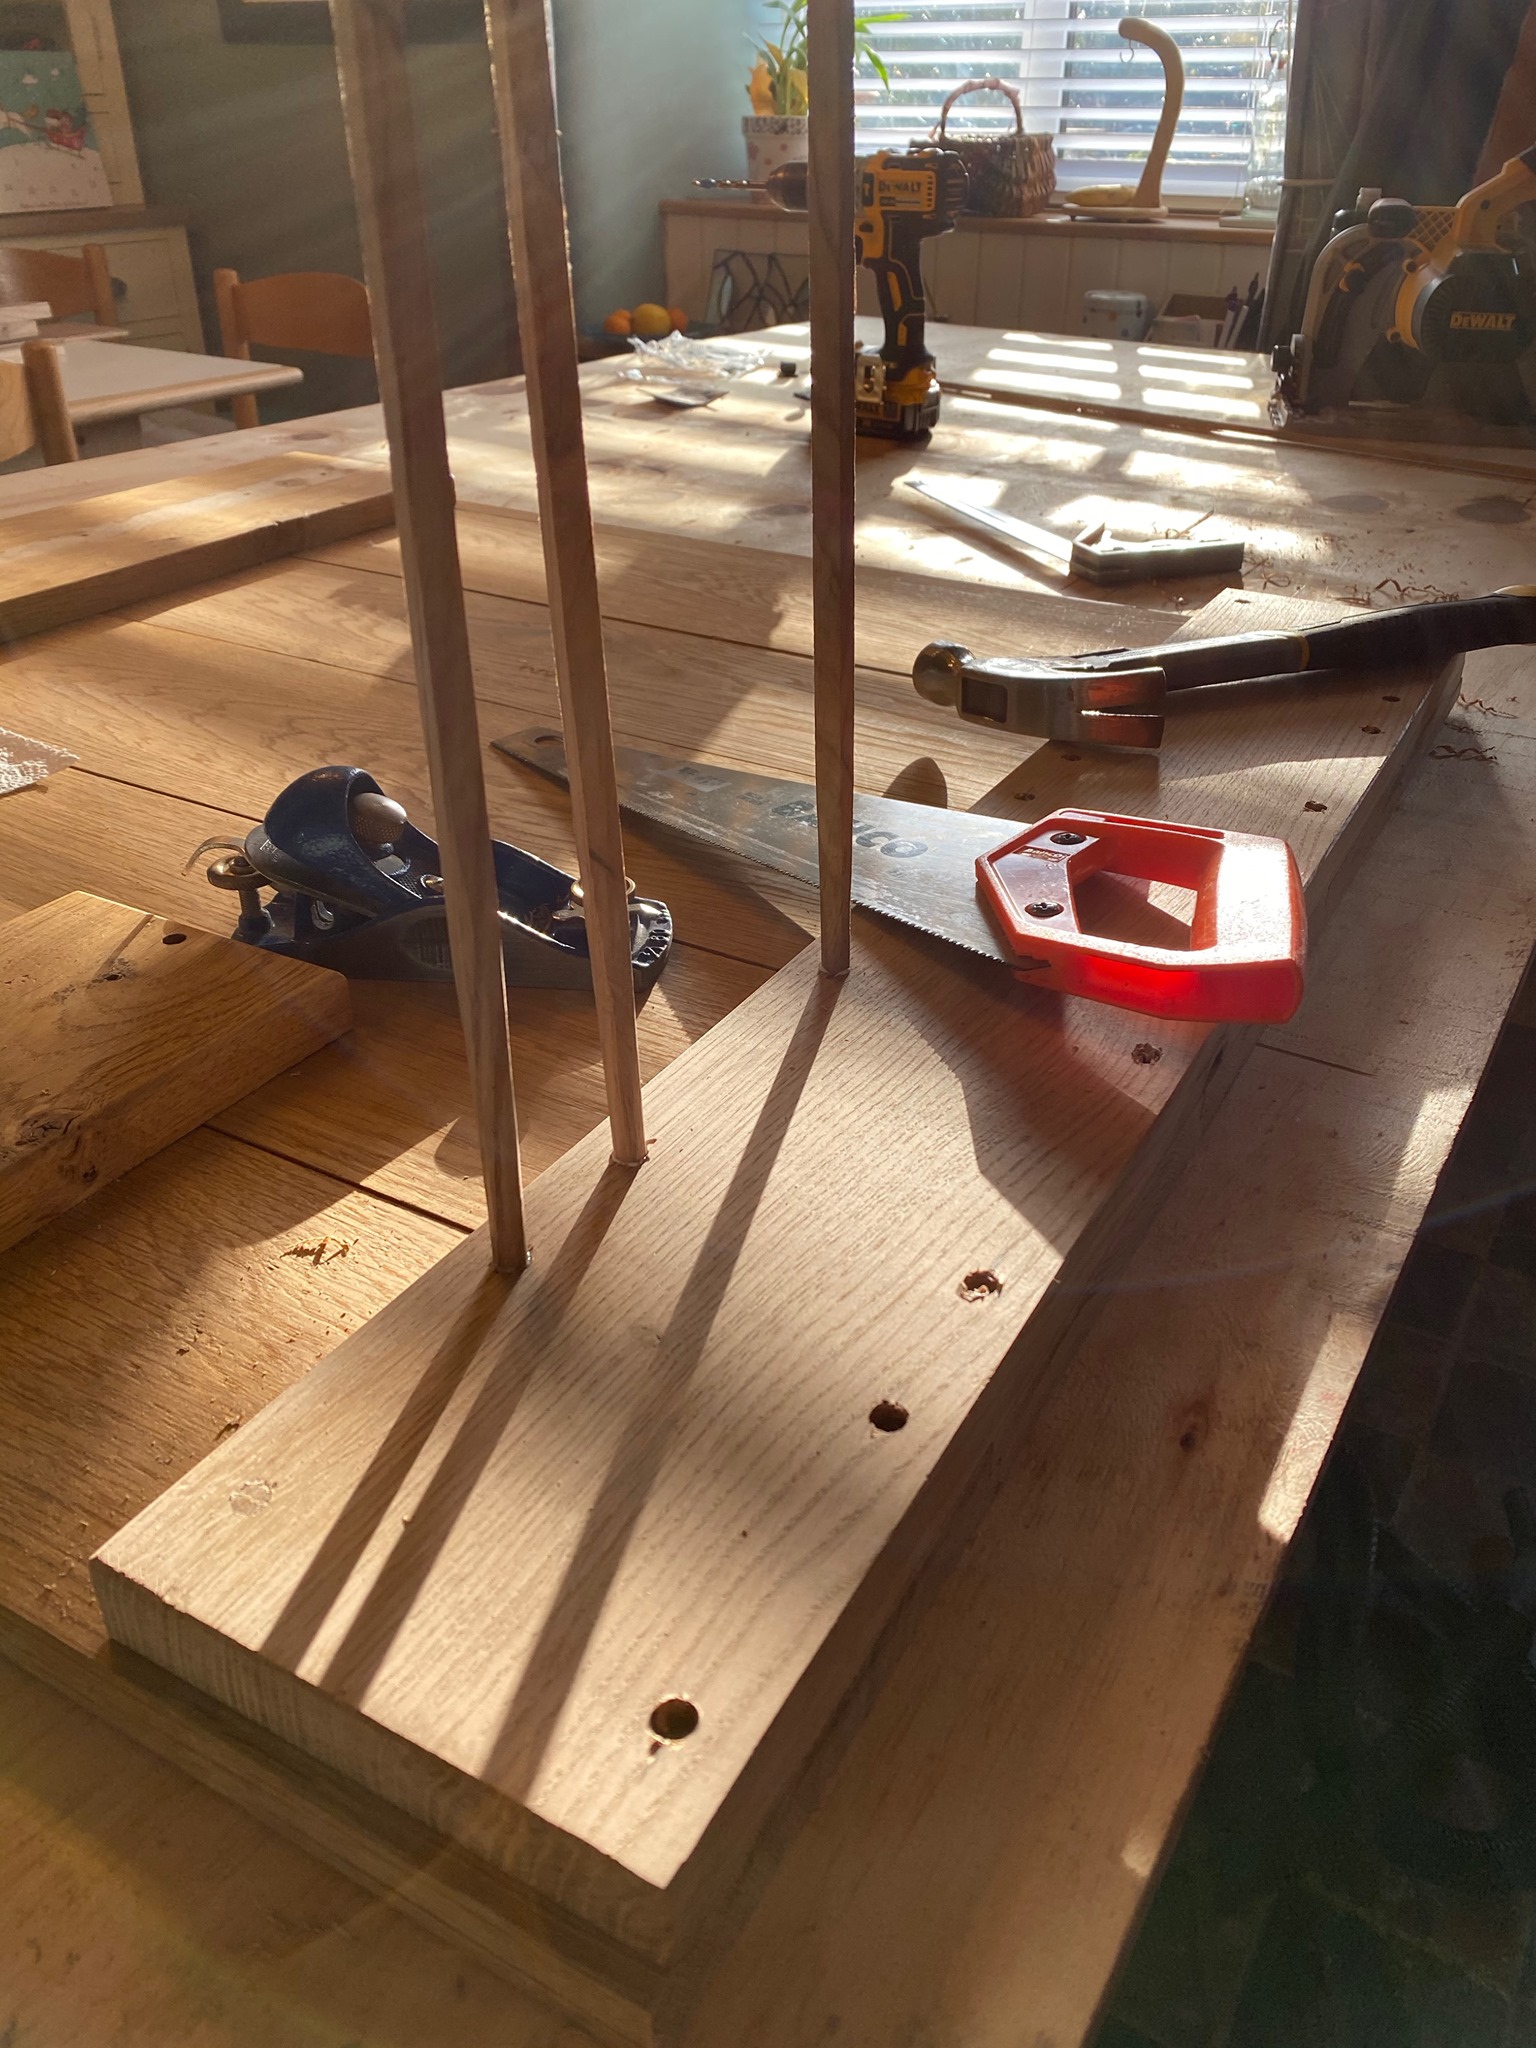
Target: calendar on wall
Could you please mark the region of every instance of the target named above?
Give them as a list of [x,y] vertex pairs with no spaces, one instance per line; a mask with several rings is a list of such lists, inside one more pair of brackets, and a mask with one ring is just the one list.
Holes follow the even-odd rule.
[[112,192],[73,54],[63,49],[0,50],[0,213],[84,209],[111,205]]

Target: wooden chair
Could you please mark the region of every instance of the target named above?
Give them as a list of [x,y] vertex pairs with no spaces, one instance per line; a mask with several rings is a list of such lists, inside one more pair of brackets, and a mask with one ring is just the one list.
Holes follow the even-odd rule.
[[60,363],[61,346],[44,341],[32,341],[22,344],[20,363],[0,358],[0,461],[9,461],[39,446],[48,465],[80,460],[75,434],[65,400]]
[[45,250],[0,246],[0,305],[19,305],[37,302],[47,302],[58,320],[91,313],[99,326],[118,326],[115,296],[105,248],[100,245],[83,245],[78,257]]
[[[286,273],[243,282],[235,270],[224,268],[213,272],[223,354],[248,361],[252,344],[280,351],[289,350],[373,359],[374,347],[368,292],[361,282],[345,274],[313,272]],[[232,400],[235,424],[242,429],[260,424],[255,395],[243,393]]]

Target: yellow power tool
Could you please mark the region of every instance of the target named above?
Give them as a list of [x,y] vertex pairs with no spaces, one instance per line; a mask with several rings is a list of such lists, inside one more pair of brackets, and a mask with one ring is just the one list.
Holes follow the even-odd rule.
[[1518,207],[1536,201],[1536,150],[1533,146],[1453,207],[1419,208],[1398,199],[1379,198],[1330,240],[1314,266],[1301,331],[1273,353],[1277,382],[1271,410],[1279,421],[1364,399],[1401,405],[1443,404],[1481,420],[1512,422],[1536,419],[1536,364],[1528,359],[1536,336],[1536,281],[1528,261],[1501,241],[1500,230]]
[[[855,226],[859,259],[873,274],[885,330],[880,350],[861,349],[858,356],[857,432],[900,440],[920,440],[931,433],[939,413],[939,386],[933,358],[925,343],[926,306],[921,271],[922,243],[953,228],[967,197],[968,180],[963,160],[951,151],[924,148],[905,152],[879,152],[856,163]],[[765,185],[769,199],[786,211],[805,211],[808,194],[807,164],[793,162],[772,172]]]

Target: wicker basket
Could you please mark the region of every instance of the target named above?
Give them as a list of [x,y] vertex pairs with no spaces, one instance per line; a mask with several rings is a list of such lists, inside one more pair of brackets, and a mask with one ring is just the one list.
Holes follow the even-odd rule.
[[[1044,209],[1055,189],[1056,171],[1053,137],[1025,133],[1019,94],[1013,86],[994,77],[969,81],[950,94],[943,104],[933,140],[964,160],[970,183],[967,211],[971,214],[1007,218],[1022,218]],[[1016,126],[1015,135],[951,136],[946,128],[950,109],[959,98],[985,89],[1000,92],[1013,104]]]

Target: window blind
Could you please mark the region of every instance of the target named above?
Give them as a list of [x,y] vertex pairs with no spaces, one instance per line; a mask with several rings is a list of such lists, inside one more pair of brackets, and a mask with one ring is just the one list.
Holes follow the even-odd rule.
[[[1135,180],[1152,139],[1162,101],[1162,68],[1155,54],[1118,36],[1118,21],[1134,12],[1170,31],[1182,50],[1186,69],[1185,102],[1164,185],[1169,192],[1229,197],[1242,191],[1249,163],[1254,82],[1267,57],[1271,18],[1250,0],[1147,0],[1127,6],[1123,0],[930,0],[911,6],[871,0],[867,12],[900,17],[871,23],[870,34],[890,73],[889,96],[866,60],[860,67],[856,119],[859,150],[901,147],[927,139],[946,94],[970,78],[995,75],[1018,87],[1027,130],[1054,136],[1063,187]],[[950,125],[970,134],[1003,132],[1013,126],[1012,110],[994,93],[959,102]]]

